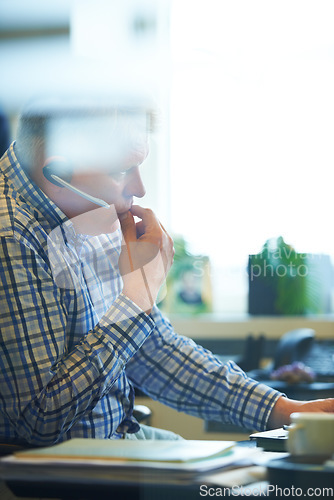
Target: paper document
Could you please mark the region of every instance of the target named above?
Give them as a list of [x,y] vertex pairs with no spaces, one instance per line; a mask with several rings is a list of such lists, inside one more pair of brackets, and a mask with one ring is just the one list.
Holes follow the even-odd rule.
[[140,440],[136,441],[128,440],[73,439],[54,446],[20,451],[0,459],[0,471],[8,477],[31,477],[35,473],[62,477],[83,477],[87,479],[101,473],[108,480],[124,480],[128,482],[130,477],[134,481],[156,481],[157,477],[165,481],[188,480],[204,473],[239,464],[243,466],[250,463],[256,449],[237,446],[234,441],[183,440],[177,441]]
[[229,454],[236,443],[232,441],[217,441],[183,440],[178,441],[156,440],[139,440],[139,441],[91,439],[76,438],[60,444],[48,447],[31,449],[14,453],[17,459],[72,459],[131,461],[143,461],[174,462],[181,463],[216,458]]

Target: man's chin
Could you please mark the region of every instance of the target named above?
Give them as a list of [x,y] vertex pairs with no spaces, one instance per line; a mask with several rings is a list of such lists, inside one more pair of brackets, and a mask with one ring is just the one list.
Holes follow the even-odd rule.
[[131,207],[125,208],[124,207],[121,209],[117,209],[116,207],[116,211],[118,216],[119,217],[126,214],[130,211]]

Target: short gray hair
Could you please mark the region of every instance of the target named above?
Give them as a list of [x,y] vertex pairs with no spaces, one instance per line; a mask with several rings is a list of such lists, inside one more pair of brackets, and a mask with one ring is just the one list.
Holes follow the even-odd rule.
[[[93,101],[81,103],[70,101],[63,102],[59,101],[37,101],[28,105],[22,112],[19,118],[16,141],[16,150],[20,162],[27,172],[31,171],[43,161],[47,156],[64,154],[53,143],[51,147],[48,135],[50,131],[50,124],[55,122],[60,123],[62,138],[61,145],[67,144],[66,150],[72,152],[75,147],[74,140],[82,134],[84,138],[84,149],[88,149],[91,154],[94,150],[97,155],[102,143],[110,143],[110,135],[113,131],[108,130],[98,138],[98,134],[103,127],[99,127],[97,132],[94,125],[97,121],[110,120],[111,128],[119,131],[116,140],[129,136],[132,148],[140,147],[140,141],[143,141],[143,136],[156,129],[157,115],[152,109],[131,106],[127,107],[103,102],[97,103]],[[145,119],[141,125],[140,133],[138,133],[139,128],[137,116]],[[89,132],[84,127],[90,122]],[[67,120],[67,127],[63,125]],[[128,137],[126,144],[130,144]]]

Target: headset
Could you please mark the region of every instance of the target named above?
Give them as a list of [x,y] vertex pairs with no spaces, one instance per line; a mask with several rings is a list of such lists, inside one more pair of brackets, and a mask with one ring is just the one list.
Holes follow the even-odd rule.
[[83,198],[96,204],[102,207],[110,208],[109,204],[103,200],[92,196],[77,188],[73,186],[68,182],[58,175],[67,176],[72,170],[71,166],[68,163],[59,161],[52,161],[43,168],[43,174],[47,180],[48,180],[53,184],[60,187],[64,187],[68,189],[77,194]]

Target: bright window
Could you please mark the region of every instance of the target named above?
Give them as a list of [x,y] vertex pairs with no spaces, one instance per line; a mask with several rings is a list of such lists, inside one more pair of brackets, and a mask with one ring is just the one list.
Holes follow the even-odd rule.
[[215,310],[225,312],[245,312],[247,308],[247,277],[246,270],[248,254],[259,252],[267,239],[281,235],[299,252],[334,254],[333,237],[333,195],[332,172],[334,168],[334,5],[333,1],[284,0],[279,2],[236,0],[231,1],[211,0],[196,1],[180,0],[174,2],[171,17],[171,37],[173,56],[170,135],[171,151],[171,226],[174,232],[184,235],[193,251],[210,255],[212,263]]

